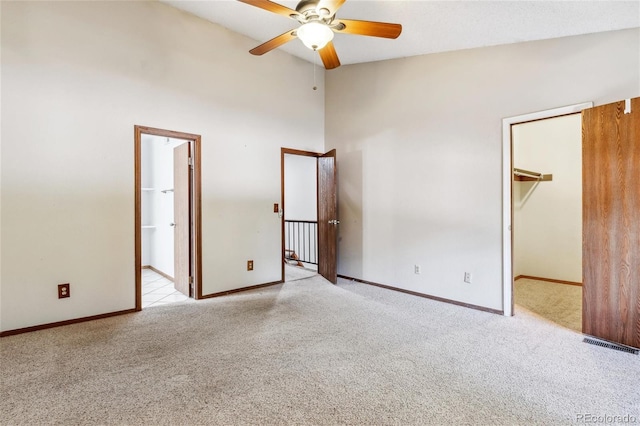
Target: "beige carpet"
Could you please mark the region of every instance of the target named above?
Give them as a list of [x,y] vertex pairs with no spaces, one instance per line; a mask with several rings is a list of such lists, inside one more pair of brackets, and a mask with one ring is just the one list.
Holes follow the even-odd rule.
[[526,311],[536,315],[543,319],[578,332],[582,331],[582,287],[578,286],[527,279],[520,279],[515,281],[514,288],[515,314]]
[[313,276],[318,274],[317,270],[314,270],[303,267],[295,266],[289,264],[285,264],[285,282],[289,282],[312,277]]
[[509,318],[342,280],[337,287],[317,277],[214,299],[163,306],[133,314],[0,339],[1,376],[0,423],[4,425],[282,425],[430,425],[527,425],[574,424],[583,416],[633,416],[640,421],[640,395],[638,391],[640,357],[583,343],[581,335],[524,312]]

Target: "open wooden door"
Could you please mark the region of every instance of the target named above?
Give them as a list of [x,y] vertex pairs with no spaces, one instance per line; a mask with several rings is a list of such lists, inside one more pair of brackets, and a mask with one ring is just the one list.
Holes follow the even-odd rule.
[[318,187],[317,191],[318,203],[318,272],[325,278],[334,284],[337,283],[337,227],[339,223],[337,219],[337,186],[336,163],[336,150],[331,151],[318,157],[317,168],[318,166],[317,177]]
[[628,106],[624,101],[584,110],[582,114],[583,140],[583,333],[596,337],[634,347],[640,347],[640,97],[630,101],[630,112],[624,113]]
[[191,225],[190,196],[191,190],[190,167],[190,143],[187,142],[174,148],[174,285],[176,290],[190,297],[190,272],[191,258],[190,254],[191,240]]

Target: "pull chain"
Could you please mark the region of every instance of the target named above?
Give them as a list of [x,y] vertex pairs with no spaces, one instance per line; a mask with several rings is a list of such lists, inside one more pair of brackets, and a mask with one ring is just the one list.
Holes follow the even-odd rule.
[[314,81],[313,89],[314,91],[317,90],[316,79],[316,72],[317,56],[314,51],[313,73],[313,83]]

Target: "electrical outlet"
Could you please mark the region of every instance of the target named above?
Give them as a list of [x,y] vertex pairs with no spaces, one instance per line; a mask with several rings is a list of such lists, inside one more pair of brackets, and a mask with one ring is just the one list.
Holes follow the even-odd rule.
[[253,260],[248,260],[247,263],[247,271],[252,271],[254,267],[254,264]]
[[472,274],[469,272],[465,272],[464,275],[464,282],[467,283],[472,283]]
[[421,274],[421,267],[418,265],[414,265],[414,273],[417,274]]
[[63,298],[67,298],[70,297],[70,285],[69,283],[65,283],[63,284],[59,284],[58,287],[58,297],[59,299]]

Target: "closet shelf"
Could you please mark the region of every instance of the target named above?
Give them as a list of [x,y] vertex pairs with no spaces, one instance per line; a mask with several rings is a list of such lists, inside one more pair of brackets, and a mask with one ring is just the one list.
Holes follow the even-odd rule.
[[543,174],[538,172],[530,171],[518,168],[513,168],[514,181],[552,181],[553,174]]

